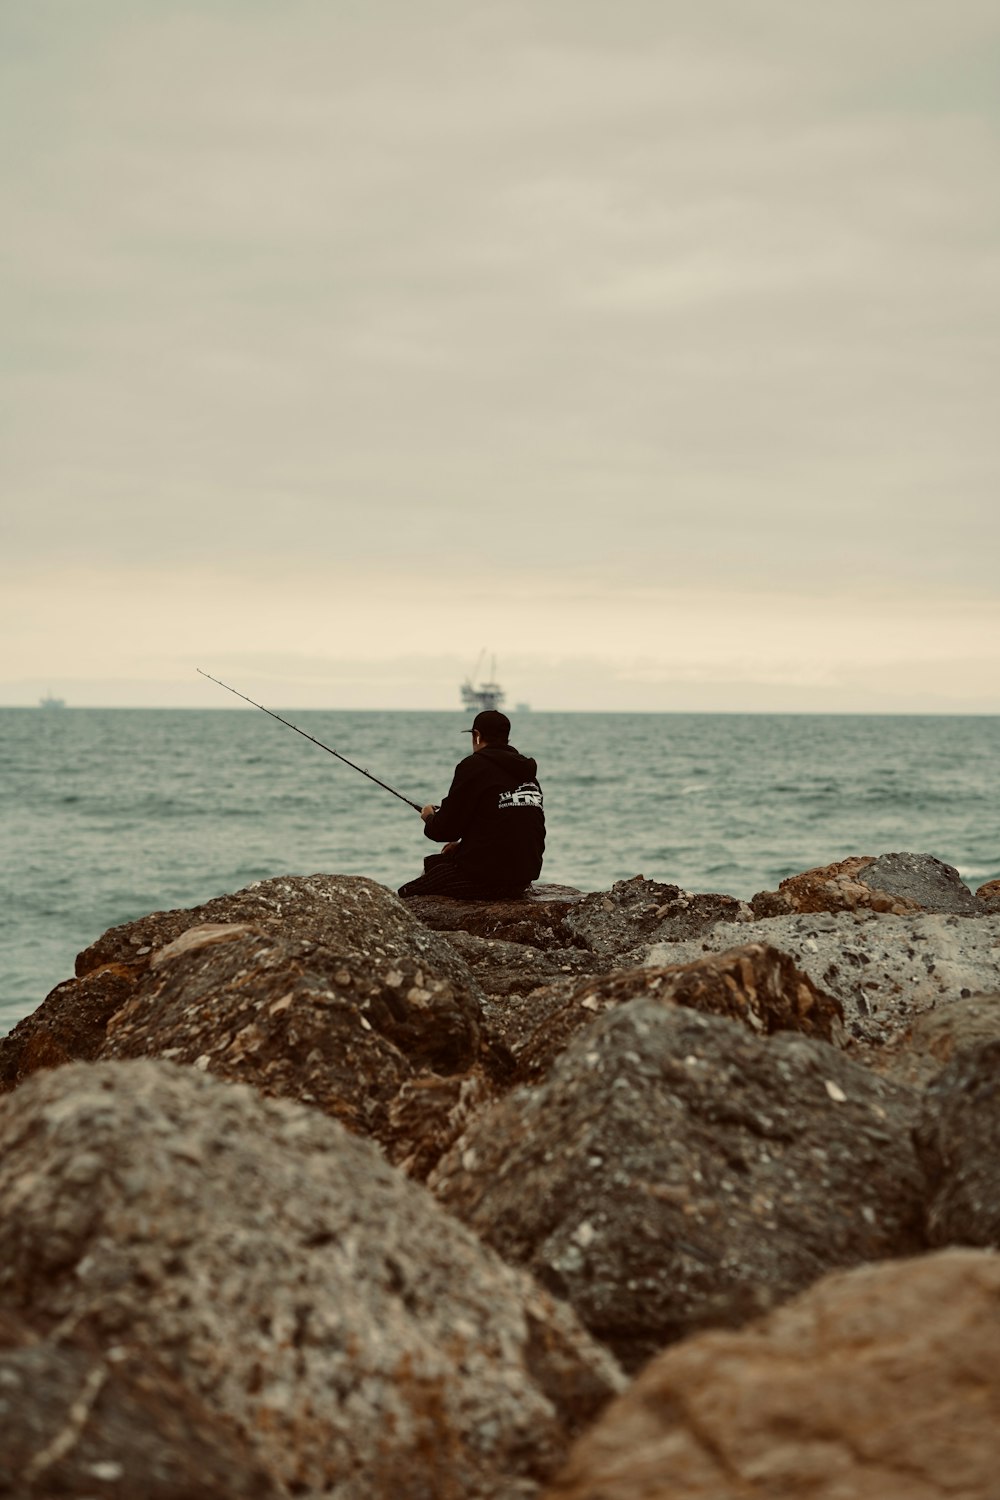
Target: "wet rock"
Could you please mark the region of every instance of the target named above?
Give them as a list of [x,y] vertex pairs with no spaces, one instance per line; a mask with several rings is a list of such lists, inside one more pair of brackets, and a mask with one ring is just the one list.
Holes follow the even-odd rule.
[[661,884],[638,875],[615,883],[610,891],[594,893],[583,898],[566,915],[565,924],[578,942],[594,954],[619,958],[631,953],[637,946],[659,941],[681,941],[699,936],[721,921],[736,922],[751,917],[748,905],[730,896],[711,894],[689,894],[676,885]]
[[930,1245],[962,1244],[1000,1249],[1000,1040],[991,1040],[958,1053],[926,1091],[923,1113],[914,1137],[929,1185],[927,1232]]
[[474,1121],[428,1179],[439,1200],[512,1262],[527,1266],[542,1283],[570,1301],[586,1325],[632,1370],[673,1340],[704,1326],[737,1324],[793,1294],[833,1267],[910,1252],[922,1246],[922,1179],[910,1136],[919,1096],[863,1070],[823,1042],[783,1032],[761,1040],[733,1021],[639,998],[599,1017],[556,1060],[540,1085],[517,1089]]
[[791,914],[868,910],[899,915],[923,912],[969,916],[981,915],[981,908],[954,868],[929,854],[894,853],[877,856],[852,857],[827,866],[814,868],[781,881],[777,891],[759,892],[751,902],[754,917],[765,918]]
[[704,956],[686,965],[614,971],[576,984],[567,998],[515,1049],[521,1079],[527,1082],[543,1074],[576,1033],[593,1022],[595,1016],[641,995],[739,1021],[760,1035],[788,1030],[838,1043],[843,1040],[843,1011],[838,1001],[820,991],[787,955],[765,944],[754,944]]
[[0,1493],[16,1500],[48,1500],[52,1496],[122,1500],[276,1500],[285,1493],[236,1436],[230,1425],[194,1398],[163,1366],[152,1352],[124,1341],[105,1350],[72,1337],[35,1330],[17,1314],[0,1312]]
[[526,1500],[563,1457],[569,1441],[623,1383],[611,1360],[586,1335],[569,1309],[503,1263],[362,1141],[321,1114],[161,1062],[75,1064],[36,1075],[0,1102],[0,1307],[48,1325],[72,1326],[107,1358],[124,1341],[156,1349],[172,1377],[217,1416],[229,1420],[249,1453],[292,1493],[336,1493],[339,1500],[483,1497]]
[[973,922],[956,916],[919,914],[903,917],[860,910],[855,912],[802,914],[760,920],[745,924],[719,924],[693,944],[654,944],[643,952],[641,962],[652,967],[693,960],[702,954],[752,942],[767,943],[783,951],[820,989],[841,1001],[849,1034],[866,1046],[880,1046],[906,1029],[917,1015],[950,1000],[977,993],[1000,990],[1000,916],[987,916]]
[[987,1041],[1000,1040],[1000,994],[984,995],[980,994],[948,1001],[935,1010],[918,1016],[911,1025],[888,1045],[868,1050],[858,1047],[851,1052],[856,1059],[899,1082],[921,1089],[931,1083],[958,1052]]
[[439,896],[418,896],[407,898],[405,904],[415,917],[428,928],[440,932],[464,932],[479,937],[526,945],[543,951],[577,945],[564,922],[568,912],[583,899],[582,893],[569,886],[532,886],[524,897],[504,900],[475,901]]
[[550,1500],[900,1500],[995,1500],[997,1490],[997,1434],[1000,1424],[1000,1258],[977,1251],[952,1251],[830,1275],[787,1306],[740,1334],[712,1333],[691,1340],[659,1356],[575,1447],[567,1467],[545,1496]]

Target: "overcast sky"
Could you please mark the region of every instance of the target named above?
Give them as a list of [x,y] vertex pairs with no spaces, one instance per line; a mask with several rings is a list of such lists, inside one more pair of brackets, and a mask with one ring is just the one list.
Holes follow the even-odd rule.
[[1000,13],[994,0],[703,0],[191,0],[2,0],[0,33],[3,206],[0,366],[0,703],[29,703],[52,691],[77,704],[224,705],[197,665],[275,706],[458,708],[457,685],[485,647],[510,695],[541,709],[716,709],[1000,712]]

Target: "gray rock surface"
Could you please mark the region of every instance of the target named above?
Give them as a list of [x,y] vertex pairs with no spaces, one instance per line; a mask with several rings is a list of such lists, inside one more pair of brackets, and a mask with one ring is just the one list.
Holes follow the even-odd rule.
[[859,879],[871,889],[883,891],[891,896],[911,902],[926,912],[972,916],[981,915],[973,892],[961,879],[956,869],[930,854],[884,853],[862,872]]
[[957,1244],[1000,1249],[1000,1038],[959,1052],[928,1088],[924,1097],[924,1107],[915,1138],[928,1183],[927,1232],[929,1243],[938,1246]]
[[832,1274],[787,1306],[739,1334],[715,1333],[694,1338],[658,1357],[578,1443],[565,1470],[546,1494],[546,1500],[998,1500],[997,1439],[1000,1424],[1000,1257],[966,1249]]
[[638,945],[661,941],[679,941],[695,938],[722,920],[732,923],[748,919],[752,914],[748,905],[733,897],[717,894],[691,894],[674,885],[656,882],[638,876],[616,882],[609,891],[594,892],[575,904],[564,916],[564,925],[580,945],[603,958],[617,958],[632,952]]
[[768,943],[788,954],[819,988],[834,996],[843,1004],[848,1031],[863,1041],[884,1041],[906,1028],[917,1014],[963,996],[1000,990],[1000,916],[988,916],[971,921],[952,915],[895,915],[860,911],[787,915],[738,924],[720,923],[696,942],[653,944],[636,956],[639,961],[653,967],[692,960],[701,954],[753,942]]
[[44,1334],[13,1314],[0,1310],[0,1493],[10,1500],[51,1500],[55,1496],[93,1500],[281,1500],[285,1493],[221,1417],[212,1413],[167,1372],[151,1351],[122,1343],[104,1351],[70,1335]]
[[233,1426],[256,1459],[293,1493],[345,1500],[524,1499],[560,1461],[570,1440],[622,1383],[612,1361],[583,1331],[569,1309],[502,1262],[364,1142],[313,1109],[262,1099],[252,1090],[162,1062],[71,1064],[38,1074],[0,1101],[0,1310],[21,1313],[41,1326],[72,1328],[108,1357],[121,1344],[152,1348],[185,1389]]
[[881,1073],[909,1086],[923,1089],[935,1079],[958,1052],[988,1041],[1000,1041],[1000,993],[989,995],[980,994],[948,1001],[935,1010],[918,1015],[913,1023],[887,1046],[868,1049],[862,1058],[860,1047],[852,1048],[852,1056]]
[[518,1089],[474,1120],[428,1179],[438,1198],[513,1263],[525,1265],[545,1284],[572,1303],[588,1327],[632,1370],[671,1341],[704,1326],[737,1324],[799,1290],[835,1266],[909,1253],[922,1246],[923,1179],[910,1137],[919,1096],[863,1070],[826,1043],[786,1033],[760,1040],[737,1022],[639,998],[600,1017],[571,1043],[539,1085]]

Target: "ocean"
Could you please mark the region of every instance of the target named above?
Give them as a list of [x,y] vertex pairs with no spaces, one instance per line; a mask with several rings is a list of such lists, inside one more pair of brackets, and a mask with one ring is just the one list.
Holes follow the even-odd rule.
[[[417,873],[430,845],[415,810],[256,709],[176,710],[0,709],[0,912],[0,1035],[35,1008],[55,984],[73,975],[75,954],[110,927],[155,910],[189,906],[278,874],[361,874],[394,888]],[[926,851],[955,866],[970,887],[1000,876],[996,789],[1000,776],[1000,717],[533,713],[513,714],[512,743],[537,759],[546,801],[547,853],[541,880],[596,891],[631,875],[747,898],[794,872],[856,854]],[[455,763],[467,750],[467,712],[298,712],[276,710],[416,803],[442,800]]]

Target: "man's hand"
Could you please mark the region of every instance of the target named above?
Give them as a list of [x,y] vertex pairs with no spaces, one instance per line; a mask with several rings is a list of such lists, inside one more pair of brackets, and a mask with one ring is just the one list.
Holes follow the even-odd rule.
[[438,809],[432,804],[426,804],[421,810],[421,818],[425,823],[435,814]]

